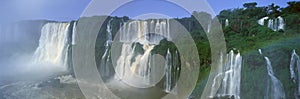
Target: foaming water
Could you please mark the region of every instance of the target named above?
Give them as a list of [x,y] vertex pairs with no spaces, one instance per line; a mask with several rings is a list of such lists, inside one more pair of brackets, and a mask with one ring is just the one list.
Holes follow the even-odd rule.
[[[121,23],[121,27],[119,31],[120,35],[118,41],[113,41],[118,43],[120,47],[119,54],[120,55],[116,55],[116,60],[115,73],[113,76],[113,78],[130,86],[138,88],[149,88],[154,86],[161,81],[162,85],[159,87],[162,87],[162,91],[169,93],[177,93],[172,91],[175,89],[176,74],[175,72],[176,70],[178,74],[179,69],[175,70],[180,67],[177,64],[179,57],[177,51],[166,50],[166,56],[160,56],[163,58],[162,63],[156,63],[154,62],[157,55],[152,52],[157,45],[159,45],[162,40],[165,39],[169,42],[171,39],[169,27],[170,28],[168,19],[150,19],[148,20],[132,20],[127,22]],[[106,43],[105,47],[106,47],[104,54],[102,58],[101,63],[102,67],[109,62],[106,57],[110,57],[110,50]],[[111,38],[110,33],[111,35],[110,25],[110,20],[107,29],[107,42],[111,42]],[[161,67],[162,71],[158,70],[156,69]],[[154,64],[160,64],[159,66]],[[176,52],[175,54],[171,52]]]
[[[264,26],[265,25],[269,28],[275,31],[282,30],[284,30],[285,26],[285,24],[284,20],[280,15],[279,17],[272,19],[271,19],[268,17],[264,17],[257,21],[258,23],[259,24]],[[265,21],[267,21],[267,24],[265,24]]]
[[285,93],[282,83],[277,79],[279,78],[275,77],[275,72],[274,74],[273,69],[271,63],[271,62],[268,57],[265,57],[266,63],[267,61],[267,66],[268,74],[270,78],[268,80],[267,91],[265,97],[265,99],[285,99]]
[[[269,77],[268,76],[266,90],[265,94],[264,99],[285,99],[285,93],[283,85],[280,80],[276,77],[274,71],[273,72],[273,67],[269,58],[268,57],[264,57],[265,61],[266,59],[267,67],[267,73]],[[262,51],[263,50],[259,49],[258,50],[261,56],[262,55],[263,55]]]
[[236,54],[235,55],[233,51],[230,51],[230,52],[224,60],[223,56],[221,53],[220,60],[220,69],[217,73],[213,80],[213,83],[211,87],[211,92],[209,98],[213,98],[230,97],[234,97],[235,99],[239,99],[240,97],[240,87],[241,77],[242,59],[240,53]]
[[[124,23],[123,27],[120,30],[120,42],[124,43],[122,44],[121,54],[117,62],[116,73],[119,79],[120,79],[128,84],[132,86],[146,88],[154,85],[150,84],[150,71],[152,67],[150,66],[151,64],[151,52],[155,46],[159,44],[162,39],[165,38],[170,39],[168,20],[155,20],[145,21],[140,20],[136,21],[132,21]],[[137,53],[136,49],[140,44],[144,52],[142,53]]]
[[[294,49],[291,56],[290,67],[290,72],[291,78],[293,81],[293,83],[297,84],[298,82],[297,93],[296,91],[297,95],[300,95],[300,85],[299,81],[300,77],[300,71],[299,73],[300,69],[300,58],[298,54],[297,54],[295,50]],[[297,77],[297,73],[296,75],[295,71],[298,71],[298,79]],[[294,69],[296,68],[297,70]]]
[[[41,31],[41,35],[39,40],[39,44],[35,51],[32,53],[22,53],[16,54],[7,58],[7,61],[0,63],[6,67],[8,67],[2,75],[7,76],[11,78],[14,78],[14,80],[28,80],[41,79],[43,78],[61,74],[67,72],[68,66],[68,50],[70,46],[69,41],[69,32],[70,23],[47,23],[42,27]],[[4,79],[7,80],[11,80],[9,79]]]
[[7,61],[1,62],[1,66],[3,65],[8,68],[4,70],[5,72],[0,79],[0,98],[17,99],[30,99],[65,98],[82,98],[82,95],[79,89],[76,85],[76,79],[70,75],[60,76],[67,73],[68,73],[68,57],[71,41],[70,37],[71,37],[70,33],[74,31],[74,27],[70,27],[70,23],[56,23],[48,23],[43,26],[41,30],[41,34],[38,46],[33,53],[20,53],[7,57]]
[[62,66],[61,69],[66,70],[67,68],[67,62],[68,52],[67,54],[69,44],[67,43],[68,39],[68,27],[71,25],[68,23],[47,23],[42,29],[42,33],[40,38],[39,45],[34,54],[32,58],[34,64],[46,63],[57,65],[59,66],[60,65]]

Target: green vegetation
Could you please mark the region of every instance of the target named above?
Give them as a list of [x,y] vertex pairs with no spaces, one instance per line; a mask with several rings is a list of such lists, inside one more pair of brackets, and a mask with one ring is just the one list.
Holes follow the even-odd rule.
[[[289,6],[284,8],[280,8],[279,6],[272,4],[268,6],[262,7],[256,7],[257,3],[253,2],[249,3],[245,3],[243,8],[230,9],[221,11],[217,17],[219,21],[223,26],[223,30],[226,41],[227,51],[229,50],[236,49],[240,51],[243,57],[242,77],[241,90],[241,98],[248,99],[262,99],[265,95],[265,89],[267,77],[267,71],[265,59],[260,55],[258,54],[257,49],[262,49],[266,56],[270,57],[273,67],[275,73],[279,80],[283,83],[286,93],[286,97],[289,99],[294,98],[294,93],[296,85],[291,83],[289,71],[289,65],[291,50],[296,49],[299,53],[300,47],[299,43],[300,39],[300,2],[291,1],[293,2],[288,2]],[[209,70],[210,62],[206,63],[202,60],[210,60],[210,55],[206,52],[199,49],[203,49],[209,48],[209,44],[207,39],[203,39],[205,35],[201,32],[197,31],[199,35],[193,35],[194,31],[190,34],[195,38],[197,45],[201,62],[201,70],[200,70],[198,87],[195,88],[195,91],[192,95],[196,97],[200,97],[202,95],[198,92],[202,92],[204,87],[207,80]],[[279,16],[283,17],[285,22],[285,30],[274,31],[266,26],[262,26],[257,23],[258,20],[264,17],[275,18]],[[229,26],[225,26],[226,19],[230,20],[229,21]],[[207,46],[204,45],[208,44]]]
[[[246,99],[251,98],[259,99],[263,98],[265,90],[264,89],[266,83],[265,80],[267,78],[266,63],[262,56],[257,54],[257,49],[261,48],[265,50],[265,55],[269,56],[275,70],[274,71],[283,83],[285,88],[287,98],[289,99],[293,97],[294,85],[289,80],[288,62],[290,58],[288,57],[290,54],[292,49],[296,49],[300,51],[299,41],[300,35],[300,2],[292,1],[288,3],[288,7],[282,8],[274,4],[271,4],[267,6],[258,7],[256,2],[245,3],[243,8],[239,8],[223,10],[216,17],[212,18],[212,16],[204,12],[194,12],[193,15],[201,16],[201,21],[208,25],[212,20],[213,24],[218,20],[222,25],[226,43],[227,51],[229,50],[236,49],[240,51],[243,57],[244,61],[242,72],[241,97]],[[201,26],[198,22],[195,17],[191,16],[192,17],[180,18],[175,19],[183,25],[189,31],[195,42],[198,50],[200,61],[200,72],[198,82],[198,87],[195,88],[194,96],[200,96],[206,83],[210,71],[211,57],[211,53],[210,44],[206,33],[208,26]],[[285,24],[285,30],[274,31],[266,26],[262,26],[257,23],[258,20],[264,17],[268,17],[272,19],[276,18],[279,16],[283,17]],[[99,63],[104,52],[104,45],[106,37],[106,25],[101,29],[97,40],[96,51],[96,59]],[[176,50],[175,45],[165,40],[163,40],[160,45],[155,48],[154,52],[162,55],[166,55],[166,49],[169,48],[173,51]],[[113,36],[115,36],[120,27],[120,23],[130,20],[128,17],[109,17],[106,23],[112,18],[114,18],[112,25],[113,29]],[[226,19],[229,19],[229,25],[225,27]],[[282,57],[283,53],[287,56]],[[276,44],[281,46],[275,46]],[[292,40],[291,38],[296,38]],[[281,50],[283,51],[276,51]]]

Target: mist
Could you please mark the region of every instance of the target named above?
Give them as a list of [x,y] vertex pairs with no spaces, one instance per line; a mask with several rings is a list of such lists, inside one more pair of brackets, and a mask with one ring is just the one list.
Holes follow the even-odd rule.
[[[13,26],[19,25],[24,27],[18,29],[20,30],[16,31],[10,32],[10,30],[15,30],[15,28],[9,27],[5,29],[0,30],[0,33],[5,39],[0,38],[0,85],[5,82],[10,83],[8,82],[25,81],[23,80],[30,81],[41,80],[58,75],[66,73],[66,69],[67,67],[60,64],[54,63],[50,61],[41,59],[37,59],[41,56],[54,55],[58,54],[48,52],[42,53],[36,53],[39,47],[40,46],[44,46],[39,44],[42,31],[41,31],[47,21],[22,21],[24,22],[15,23]],[[46,51],[51,51],[51,49],[55,49],[55,47],[61,47],[57,45],[54,45]],[[52,51],[59,53],[61,51]],[[3,31],[7,29],[9,31]],[[44,52],[42,49],[40,52]]]

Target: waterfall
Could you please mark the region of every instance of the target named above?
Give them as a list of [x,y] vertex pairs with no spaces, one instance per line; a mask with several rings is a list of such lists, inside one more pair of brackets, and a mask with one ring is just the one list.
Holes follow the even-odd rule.
[[165,90],[167,92],[171,92],[172,80],[172,57],[170,52],[169,49],[168,49],[166,57],[166,64],[165,62],[166,66],[164,67],[166,67],[165,71],[166,75]]
[[272,29],[272,30],[276,30],[274,28],[274,20],[270,19],[269,21],[268,19],[268,27]]
[[278,24],[278,30],[282,29],[283,30],[284,30],[285,22],[284,24],[284,20],[280,15],[278,18],[279,23]]
[[[131,43],[132,42],[138,42],[142,44],[146,44],[147,43],[157,45],[159,44],[159,41],[163,39],[163,37],[170,41],[171,38],[169,32],[169,20],[158,20],[144,21],[140,20],[138,21],[132,21],[124,24],[123,26],[124,27],[119,30],[123,33],[120,34],[120,41],[123,42]],[[152,37],[150,36],[154,36],[157,35],[162,36],[160,37]]]
[[265,24],[265,20],[269,19],[269,17],[265,17],[261,18],[259,21],[258,19],[258,24],[263,25]]
[[[297,54],[295,50],[293,50],[291,57],[290,66],[290,70],[291,78],[293,81],[293,83],[298,83],[297,94],[300,95],[300,82],[299,84],[300,75],[300,71],[299,73],[300,69],[300,58]],[[298,74],[298,80],[296,77],[295,70],[293,69],[297,68]],[[298,81],[296,81],[297,79]]]
[[229,20],[227,18],[225,21],[225,27],[229,26]]
[[259,54],[262,55],[262,50],[260,49],[258,49]]
[[[122,43],[121,54],[117,61],[117,65],[115,70],[116,72],[115,78],[120,80],[128,84],[129,85],[140,88],[145,88],[149,87],[154,86],[151,82],[151,72],[156,72],[151,70],[151,57],[152,56],[151,52],[155,46],[159,44],[162,39],[166,38],[167,40],[171,40],[170,34],[169,31],[169,20],[160,20],[156,19],[158,20],[136,20],[123,23],[123,25],[120,29],[120,42]],[[135,49],[137,49],[141,47],[143,51],[142,53]]]
[[77,22],[75,22],[73,23],[72,34],[72,45],[76,45],[76,32],[77,34],[76,30]]
[[273,24],[273,29],[274,31],[278,31],[278,18],[272,20],[275,22]]
[[112,41],[112,33],[111,22],[114,20],[113,19],[109,20],[109,21],[107,25],[106,33],[106,37],[107,41],[106,40],[104,47],[105,45],[105,51],[102,57],[101,61],[100,72],[102,75],[102,77],[107,77],[111,76],[110,69],[111,65],[110,61],[111,62],[110,58],[111,56],[110,51],[111,51],[110,49]]
[[[173,79],[174,77],[173,83],[176,83],[178,80],[180,71],[180,67],[179,62],[180,60],[178,51],[176,50],[174,55],[173,56],[173,68],[174,72],[172,72],[173,74]],[[177,94],[177,87],[176,85],[173,89],[173,93],[176,94]]]
[[265,99],[285,99],[285,92],[282,84],[275,76],[275,72],[274,74],[273,69],[270,61],[268,57],[265,57],[265,59],[267,63],[267,67],[269,79],[268,80],[267,90],[266,94]]
[[267,19],[268,22],[267,27],[270,28],[275,31],[282,30],[284,30],[285,22],[284,24],[284,19],[280,16],[274,19],[269,19],[269,17],[264,17],[257,21],[259,23],[257,24],[264,25],[264,24]]
[[60,66],[58,67],[62,69],[62,71],[66,71],[67,70],[68,50],[68,45],[69,47],[68,40],[68,33],[70,24],[68,23],[48,23],[44,25],[42,29],[38,47],[35,52],[32,58],[33,62],[33,64],[50,64],[54,66]]
[[165,81],[165,91],[168,93],[177,94],[177,90],[175,85],[174,87],[174,85],[176,82],[178,78],[180,70],[179,64],[177,63],[179,63],[179,59],[177,49],[173,55],[172,54],[170,51],[170,48],[169,50],[168,48],[167,53],[165,57],[166,61],[165,64],[165,74],[166,72],[165,76],[166,80]]
[[211,29],[211,23],[212,25],[211,21],[210,21],[207,28],[207,33],[210,33]]
[[[236,54],[235,55],[233,51],[230,51],[229,55],[228,53],[226,59],[223,59],[223,55],[221,53],[220,58],[220,67],[222,67],[224,69],[218,73],[217,74],[214,78],[213,82],[212,87],[211,93],[209,97],[212,98],[220,97],[218,98],[225,97],[229,97],[240,98],[240,88],[241,76],[242,58],[240,55],[240,53]],[[216,87],[218,83],[222,85],[218,88]]]

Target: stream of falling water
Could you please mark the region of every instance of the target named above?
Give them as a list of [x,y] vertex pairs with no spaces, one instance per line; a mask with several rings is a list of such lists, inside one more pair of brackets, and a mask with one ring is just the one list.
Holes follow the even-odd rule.
[[169,50],[170,49],[168,49],[166,57],[166,64],[165,62],[166,66],[166,70],[165,68],[166,72],[165,70],[166,74],[166,75],[165,90],[167,92],[171,92],[172,77],[172,60],[171,62],[172,58],[171,54]]
[[[150,20],[135,20],[123,23],[120,29],[120,42],[122,43],[120,53],[116,62],[115,73],[114,78],[127,84],[134,87],[141,88],[147,88],[151,87],[155,85],[157,81],[152,81],[151,77],[152,78],[156,78],[158,77],[153,77],[156,71],[154,71],[156,67],[151,67],[155,65],[153,65],[152,55],[152,51],[155,46],[159,45],[161,40],[166,39],[170,41],[171,39],[169,31],[169,20],[163,19],[159,19],[155,20],[154,19]],[[172,55],[172,51],[168,50],[166,55],[165,66],[165,77],[164,88],[166,92],[171,92],[172,88],[172,83],[173,85],[177,74],[174,74],[174,68],[178,68],[177,63],[178,59],[175,60],[174,58],[179,58],[176,50],[175,54],[177,55]],[[111,41],[111,33],[110,26],[108,26],[107,32],[109,33],[110,37],[107,37],[108,41]],[[106,56],[107,51],[111,49],[107,48],[103,56],[107,57]],[[105,63],[103,58],[101,63]]]
[[[240,53],[236,54],[235,55],[233,51],[230,51],[229,55],[228,53],[226,59],[224,59],[222,54],[221,53],[220,60],[220,67],[223,68],[220,72],[218,72],[213,81],[211,92],[209,98],[213,98],[230,97],[234,96],[232,97],[239,99],[240,97],[240,88],[241,76],[242,58],[240,55]],[[216,84],[221,84],[220,87],[216,87],[219,86]]]
[[268,80],[267,90],[266,94],[265,99],[285,99],[285,91],[284,91],[282,83],[275,77],[275,72],[274,74],[273,69],[271,63],[271,62],[268,57],[265,57],[265,59],[267,63],[268,74],[270,78]]
[[[274,72],[273,69],[270,59],[268,57],[264,57],[266,61],[267,65],[267,69],[269,78],[268,78],[266,91],[264,99],[285,99],[285,93],[283,85],[277,77],[276,77]],[[261,55],[263,55],[262,50],[260,49],[258,50]]]
[[35,50],[34,53],[30,53],[30,54],[25,56],[25,61],[23,61],[24,56],[20,55],[18,60],[22,60],[21,62],[15,61],[16,65],[20,71],[15,71],[16,75],[12,75],[10,79],[14,80],[10,81],[5,85],[0,87],[0,98],[15,99],[37,99],[60,98],[74,98],[78,96],[82,96],[81,91],[76,89],[77,84],[75,86],[76,80],[70,75],[60,75],[63,74],[69,73],[68,68],[70,61],[69,55],[71,47],[72,41],[72,36],[76,36],[75,32],[76,32],[75,28],[76,24],[68,23],[64,23],[50,22],[45,24],[42,28],[38,46]]
[[47,23],[47,24],[43,26],[41,35],[38,48],[36,50],[33,56],[33,64],[50,64],[54,66],[59,66],[59,69],[60,67],[62,71],[66,71],[67,70],[68,52],[68,46],[69,48],[68,39],[68,31],[70,24],[71,23]]
[[282,30],[284,30],[285,26],[285,24],[284,19],[280,16],[274,19],[269,19],[269,17],[264,17],[259,20],[258,19],[258,24],[263,25],[265,25],[265,21],[267,21],[267,27],[275,31]]
[[[293,81],[293,83],[297,84],[298,82],[297,90],[296,94],[297,94],[298,97],[300,94],[300,85],[299,81],[300,77],[300,71],[299,73],[300,69],[300,58],[298,54],[297,54],[295,50],[293,50],[291,57],[290,66],[290,70],[291,78]],[[297,76],[294,69],[297,68],[297,70],[296,70],[298,73],[298,78],[295,76]]]
[[111,73],[109,67],[111,66],[110,63],[111,62],[110,59],[111,54],[110,53],[111,50],[110,49],[112,42],[112,30],[111,25],[112,19],[110,20],[109,21],[107,25],[106,34],[106,39],[107,39],[105,43],[105,51],[102,57],[101,61],[100,72],[102,75],[102,77],[107,77],[111,76]]

